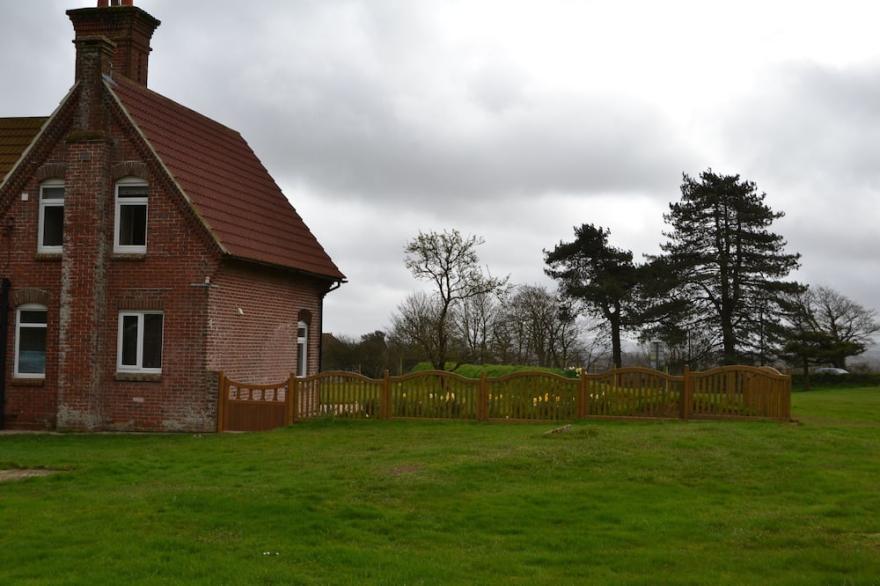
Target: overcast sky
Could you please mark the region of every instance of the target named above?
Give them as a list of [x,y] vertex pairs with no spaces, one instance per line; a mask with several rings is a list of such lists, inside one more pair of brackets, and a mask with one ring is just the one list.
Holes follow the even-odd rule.
[[[153,39],[149,87],[242,132],[350,282],[326,299],[325,331],[355,335],[387,327],[394,307],[418,285],[403,267],[403,246],[416,232],[454,227],[486,238],[480,257],[494,274],[509,274],[516,283],[544,283],[542,250],[571,237],[573,225],[591,221],[611,228],[613,243],[640,254],[656,252],[668,202],[678,199],[682,172],[697,174],[708,167],[756,181],[771,206],[788,214],[775,227],[803,257],[798,280],[832,286],[863,304],[880,309],[880,7],[872,2],[737,1],[733,2],[357,0],[140,0],[135,3],[163,21]],[[73,81],[73,33],[64,9],[95,5],[95,1],[57,0],[22,2],[0,2],[0,116],[49,115]]]

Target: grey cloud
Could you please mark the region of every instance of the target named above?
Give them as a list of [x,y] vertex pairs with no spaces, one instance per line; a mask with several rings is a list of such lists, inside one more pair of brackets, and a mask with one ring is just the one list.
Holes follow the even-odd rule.
[[[665,183],[669,170],[689,167],[693,157],[672,128],[651,104],[599,92],[589,95],[561,95],[527,91],[529,75],[502,55],[480,53],[472,57],[478,65],[459,63],[471,56],[432,37],[432,29],[416,9],[400,9],[405,3],[388,2],[364,3],[297,3],[295,10],[269,2],[266,9],[278,11],[278,21],[244,21],[243,26],[252,27],[245,41],[231,41],[219,54],[210,19],[192,38],[183,39],[180,23],[197,17],[181,15],[175,3],[175,29],[156,39],[153,66],[157,82],[185,88],[180,100],[240,129],[276,175],[303,181],[331,197],[376,198],[429,202],[530,196],[547,191],[645,190]],[[309,27],[336,22],[338,27],[319,35]],[[192,73],[183,63],[197,68],[200,84],[191,84]],[[284,29],[283,37],[266,34]],[[207,34],[213,42],[198,41]]]
[[755,166],[786,182],[811,182],[828,179],[837,184],[880,187],[880,156],[874,147],[880,140],[880,63],[846,69],[822,67],[817,65],[792,65],[780,68],[761,93],[738,107],[739,113],[732,117],[727,129],[732,140],[751,151]]
[[[615,243],[640,253],[652,250],[661,237],[663,204],[677,198],[681,170],[694,173],[718,162],[758,183],[769,194],[772,206],[789,214],[778,227],[805,259],[799,278],[836,287],[861,302],[880,308],[880,153],[880,63],[836,69],[804,64],[775,68],[749,99],[709,110],[706,119],[670,120],[669,88],[646,85],[636,97],[600,80],[586,93],[566,93],[534,81],[541,77],[494,46],[461,46],[431,18],[441,0],[266,0],[262,2],[138,0],[139,4],[164,21],[152,43],[151,87],[242,132],[352,283],[327,298],[327,330],[356,334],[387,325],[388,315],[407,292],[419,286],[402,267],[402,246],[417,230],[455,227],[487,237],[482,257],[492,270],[524,283],[541,279],[541,250],[571,236],[571,225],[592,220],[611,226]],[[94,5],[94,0],[55,0],[51,2],[4,2],[0,14],[1,115],[47,115],[56,105],[73,81],[72,31],[63,10]],[[638,62],[612,52],[600,57],[638,76]]]
[[876,145],[880,143],[880,62],[856,67],[832,68],[809,64],[789,65],[778,69],[761,91],[743,103],[737,104],[724,129],[729,149],[759,184],[788,215],[782,223],[791,248],[802,253],[803,268],[799,277],[810,282],[830,285],[872,307],[880,308],[880,169],[880,155]]
[[401,119],[385,97],[387,92],[380,86],[363,83],[354,75],[344,80],[312,80],[307,85],[321,97],[304,96],[300,101],[294,93],[284,110],[268,108],[268,119],[281,121],[270,133],[266,129],[258,135],[272,167],[298,176],[310,184],[329,192],[371,197],[376,195],[403,200],[440,197],[454,200],[519,196],[554,191],[634,190],[655,188],[668,178],[669,170],[687,167],[691,157],[676,148],[673,132],[649,113],[603,99],[581,98],[545,98],[492,117],[481,130],[444,128],[429,124],[431,118],[442,120],[444,112],[427,112],[417,125]]

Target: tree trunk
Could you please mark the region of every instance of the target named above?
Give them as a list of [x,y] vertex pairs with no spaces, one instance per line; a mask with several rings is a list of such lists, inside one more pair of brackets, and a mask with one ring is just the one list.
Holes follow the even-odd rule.
[[618,368],[622,368],[622,358],[620,334],[620,323],[619,314],[616,313],[609,319],[611,328],[612,348],[612,358],[614,365]]
[[805,382],[805,390],[810,390],[809,362],[808,358],[804,358],[803,363],[803,371]]
[[738,358],[736,352],[736,342],[734,332],[733,323],[731,317],[730,312],[726,311],[722,311],[721,317],[721,321],[723,348],[723,363],[728,365],[738,363]]
[[436,370],[446,370],[447,352],[447,323],[446,323],[449,305],[447,301],[444,305],[439,317],[437,326],[438,342],[438,347],[437,358],[434,365]]

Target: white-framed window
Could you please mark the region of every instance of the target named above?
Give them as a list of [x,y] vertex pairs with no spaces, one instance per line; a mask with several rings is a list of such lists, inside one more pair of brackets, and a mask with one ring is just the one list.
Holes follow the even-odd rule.
[[304,321],[299,321],[297,329],[297,359],[296,372],[298,377],[307,377],[308,359],[308,324]]
[[160,374],[162,369],[164,314],[160,311],[123,311],[119,313],[118,333],[117,372],[130,372]]
[[38,253],[61,253],[63,248],[64,205],[65,193],[65,186],[63,180],[49,180],[40,185],[39,206],[38,239]]
[[117,182],[115,191],[114,252],[142,254],[146,252],[147,244],[147,226],[149,185],[144,181],[137,178],[127,178]]
[[16,315],[15,348],[14,377],[19,378],[29,378],[40,379],[45,378],[47,334],[47,307],[39,305],[24,305],[17,308]]

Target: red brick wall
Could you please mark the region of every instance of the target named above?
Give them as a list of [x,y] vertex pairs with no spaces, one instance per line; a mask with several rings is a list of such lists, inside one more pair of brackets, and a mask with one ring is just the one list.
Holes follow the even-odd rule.
[[297,325],[301,309],[311,313],[308,341],[308,374],[314,374],[318,371],[320,330],[320,293],[326,289],[326,283],[302,276],[241,263],[226,262],[213,279],[210,295],[208,357],[208,369],[223,372],[230,378],[242,382],[269,384],[285,380],[296,368]]
[[[34,151],[21,178],[13,178],[0,196],[0,225],[11,215],[16,223],[10,238],[0,238],[0,274],[11,279],[14,293],[35,289],[45,292],[48,309],[47,373],[43,382],[13,380],[13,352],[9,353],[4,375],[7,380],[6,422],[9,427],[26,428],[119,429],[204,431],[215,429],[216,379],[206,368],[208,290],[202,284],[217,271],[219,255],[181,199],[173,194],[161,171],[137,139],[130,140],[124,127],[115,123],[110,130],[113,141],[67,144],[63,139],[69,127],[69,117],[62,117],[47,143]],[[160,309],[165,313],[162,375],[156,380],[120,380],[116,373],[118,312],[123,309]],[[146,176],[150,186],[147,254],[141,258],[121,257],[112,254],[114,205],[112,172],[124,162]],[[65,251],[61,258],[47,258],[36,255],[40,178],[47,168],[62,169],[66,184],[65,217]],[[14,348],[14,312],[9,327],[10,349]],[[27,202],[20,199],[23,192],[28,194]]]
[[[3,374],[6,380],[5,423],[10,428],[50,428],[55,426],[57,407],[59,304],[61,263],[59,258],[41,259],[37,254],[37,228],[39,204],[39,187],[41,180],[37,178],[38,171],[44,172],[52,167],[52,162],[62,166],[66,158],[66,146],[63,139],[72,120],[73,105],[69,104],[58,113],[56,125],[48,130],[42,144],[31,153],[31,158],[20,177],[10,177],[9,182],[0,193],[0,226],[13,225],[13,230],[8,235],[0,229],[0,275],[11,279],[13,303],[9,317],[7,362]],[[28,292],[29,287],[45,294],[45,304],[48,308],[47,321],[47,358],[46,375],[43,381],[13,381],[15,337],[15,299]],[[22,201],[22,194],[26,194],[28,201]],[[22,305],[30,300],[24,299]]]
[[[275,382],[283,380],[296,368],[296,327],[302,310],[310,312],[308,373],[318,372],[320,332],[320,295],[327,283],[309,277],[235,261],[221,262],[219,252],[137,136],[130,136],[125,122],[117,115],[108,129],[111,142],[90,140],[69,144],[65,139],[72,122],[72,112],[63,112],[0,195],[0,226],[11,216],[16,223],[9,239],[0,235],[0,275],[11,279],[13,297],[19,304],[38,296],[48,308],[47,372],[44,381],[18,381],[13,378],[13,351],[9,353],[4,375],[7,381],[6,424],[13,428],[42,428],[209,431],[215,429],[217,372],[224,369],[230,377],[246,382]],[[119,310],[161,310],[165,313],[162,376],[123,377],[116,372]],[[147,255],[140,257],[113,255],[114,182],[123,174],[139,174],[150,183]],[[39,188],[42,180],[59,175],[66,180],[64,255],[48,257],[37,255]],[[9,329],[10,349],[14,348],[14,307]]]

